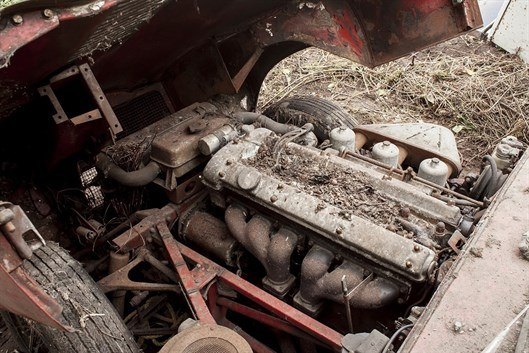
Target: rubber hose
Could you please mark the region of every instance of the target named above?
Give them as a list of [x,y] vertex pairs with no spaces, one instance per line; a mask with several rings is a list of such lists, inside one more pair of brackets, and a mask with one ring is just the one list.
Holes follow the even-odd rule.
[[487,156],[484,156],[483,160],[488,162],[490,164],[491,168],[491,175],[489,180],[485,191],[484,196],[489,197],[491,197],[494,193],[496,191],[497,185],[499,178],[498,174],[498,170],[496,162],[490,155],[485,155]]
[[128,172],[116,165],[105,153],[100,153],[96,159],[96,166],[105,176],[110,178],[125,186],[132,187],[139,187],[147,185],[156,179],[156,178],[161,171],[160,167],[156,162],[152,161],[144,167],[135,171]]
[[234,117],[240,122],[247,125],[250,124],[257,123],[266,128],[278,134],[282,135],[297,129],[297,127],[290,125],[277,122],[266,116],[258,113],[252,112],[239,112],[234,114]]

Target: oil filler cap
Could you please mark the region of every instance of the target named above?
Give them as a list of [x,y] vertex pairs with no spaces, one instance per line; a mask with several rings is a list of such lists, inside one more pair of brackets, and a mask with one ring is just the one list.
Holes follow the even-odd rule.
[[175,336],[166,343],[159,352],[162,353],[253,353],[251,348],[244,338],[234,331],[222,326],[196,323]]

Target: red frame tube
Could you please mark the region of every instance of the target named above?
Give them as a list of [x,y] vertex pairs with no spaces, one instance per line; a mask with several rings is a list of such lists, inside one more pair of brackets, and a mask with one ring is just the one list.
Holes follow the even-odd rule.
[[336,352],[340,352],[342,348],[341,342],[343,337],[340,333],[334,330],[287,304],[229,271],[184,245],[173,239],[170,243],[174,243],[167,249],[170,255],[174,252],[180,252],[186,258],[194,263],[199,264],[217,272],[218,274],[218,279],[240,294],[258,304],[297,328],[329,346]]

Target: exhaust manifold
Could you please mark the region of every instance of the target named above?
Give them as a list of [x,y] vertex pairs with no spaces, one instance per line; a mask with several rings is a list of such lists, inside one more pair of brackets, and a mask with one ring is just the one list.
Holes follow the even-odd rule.
[[356,289],[349,302],[352,307],[360,309],[374,309],[388,305],[398,298],[399,292],[398,287],[388,280],[378,277],[357,288],[361,284],[364,279],[364,270],[359,266],[344,260],[336,269],[330,270],[335,257],[333,253],[319,246],[313,246],[303,261],[302,265],[299,291],[294,298],[294,302],[297,307],[314,316],[318,314],[325,300],[330,300],[339,303],[344,303],[344,297],[342,287],[342,279],[344,279],[349,289]]
[[283,226],[273,234],[273,229],[272,222],[260,215],[255,215],[247,222],[247,211],[244,207],[237,205],[230,205],[226,211],[225,216],[226,223],[231,233],[252,255],[256,257],[265,268],[267,275],[263,280],[263,284],[264,288],[279,297],[284,297],[291,288],[295,281],[295,277],[290,272],[290,263],[292,254],[298,241],[298,235]]

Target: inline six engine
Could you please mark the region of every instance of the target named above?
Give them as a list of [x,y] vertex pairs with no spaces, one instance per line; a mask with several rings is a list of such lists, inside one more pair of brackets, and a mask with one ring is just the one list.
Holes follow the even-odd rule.
[[[98,158],[98,168],[124,185],[131,181],[123,178],[106,156],[120,149],[127,152],[134,141],[147,141],[143,159],[151,161],[138,173],[142,184],[151,181],[165,189],[169,199],[183,209],[179,218],[179,237],[230,266],[239,267],[239,272],[262,283],[263,288],[313,316],[319,315],[325,303],[335,302],[350,313],[351,308],[373,310],[395,305],[410,306],[424,298],[429,289],[442,279],[462,244],[466,241],[488,200],[506,178],[497,168],[492,171],[485,168],[480,177],[458,178],[461,166],[454,136],[450,130],[434,124],[393,124],[356,126],[353,130],[344,126],[331,127],[326,140],[321,142],[313,132],[314,125],[294,126],[280,123],[262,115],[246,112],[225,114],[210,103],[193,105],[119,141]],[[257,261],[259,269],[241,264],[241,258],[247,255]],[[497,167],[502,159],[495,154],[493,164]]]
[[[397,301],[406,302],[415,286],[434,282],[437,268],[437,251],[446,246],[451,233],[464,221],[460,208],[431,195],[443,186],[416,180],[414,171],[403,172],[369,160],[351,150],[330,148],[325,150],[299,144],[277,136],[269,129],[259,128],[249,132],[237,142],[222,148],[210,161],[204,171],[204,181],[213,191],[217,206],[225,209],[225,219],[231,234],[264,265],[268,274],[263,280],[264,287],[278,296],[286,296],[299,278],[299,289],[294,298],[296,306],[312,314],[316,315],[325,299],[343,303],[347,289],[353,290],[348,299],[354,308],[378,308]],[[300,241],[306,244],[307,253],[302,261],[300,274],[290,273],[291,256]]]

